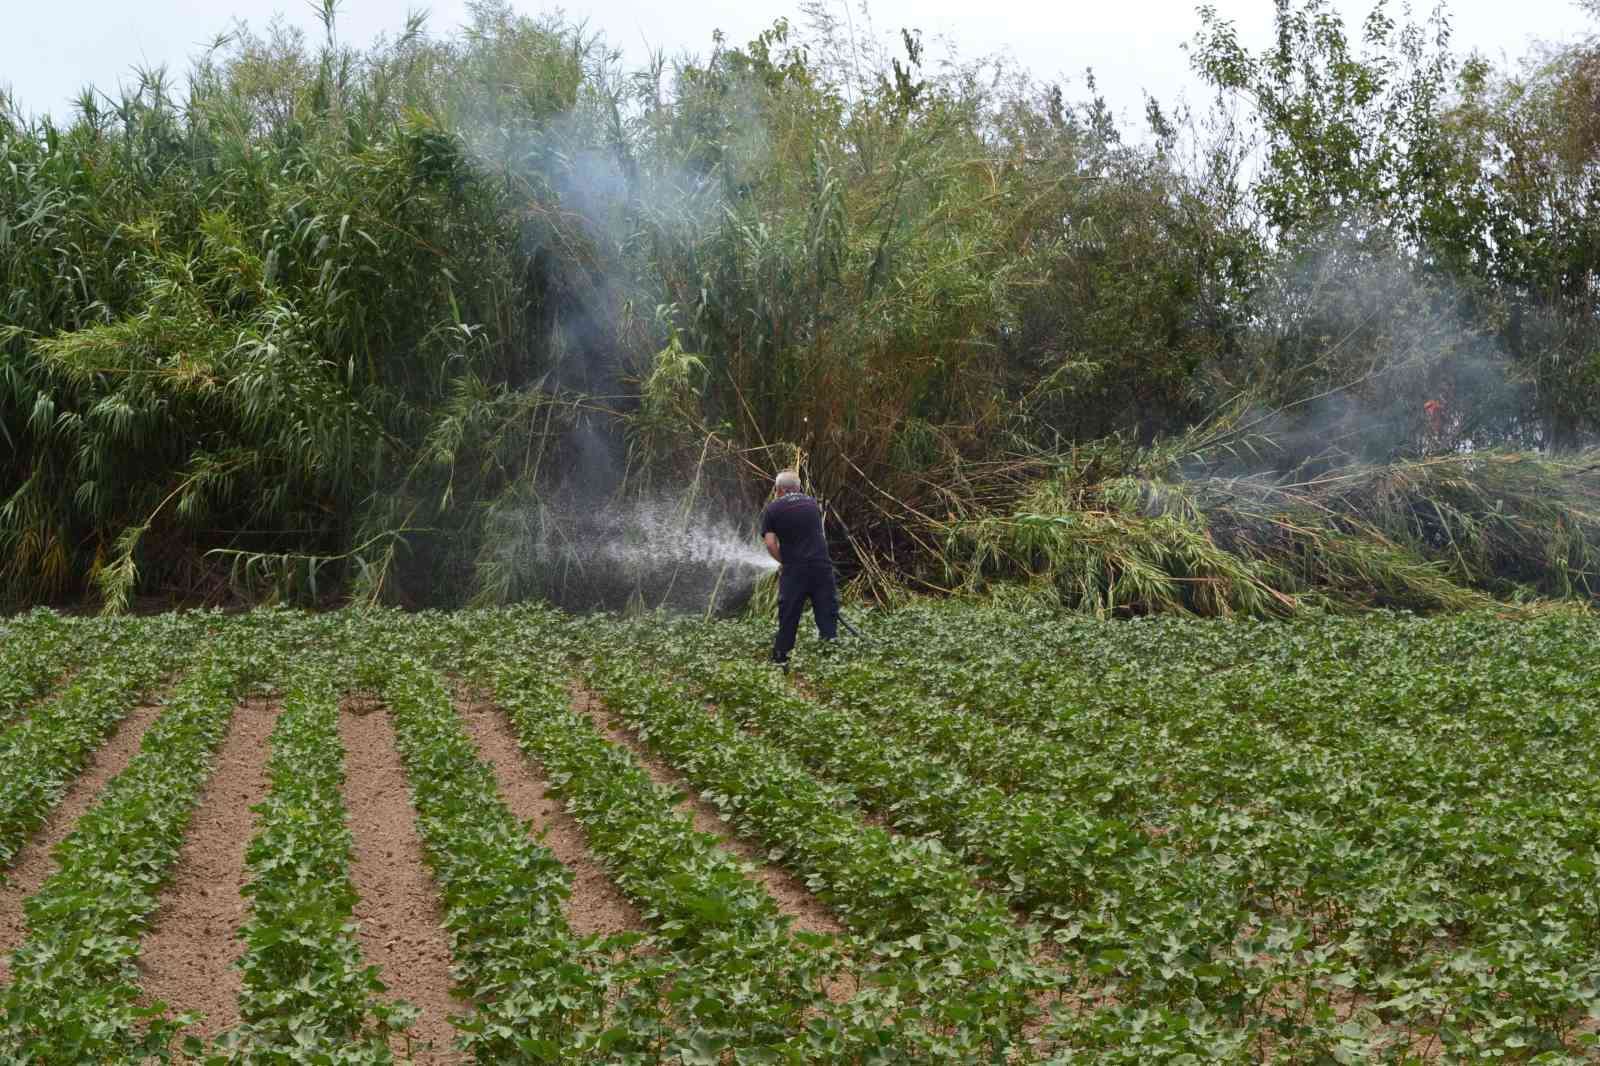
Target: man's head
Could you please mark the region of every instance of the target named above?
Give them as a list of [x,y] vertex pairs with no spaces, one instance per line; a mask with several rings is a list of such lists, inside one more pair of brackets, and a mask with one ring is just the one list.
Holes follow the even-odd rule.
[[781,495],[787,493],[802,491],[802,483],[796,471],[792,470],[784,470],[777,474],[774,483],[775,494]]

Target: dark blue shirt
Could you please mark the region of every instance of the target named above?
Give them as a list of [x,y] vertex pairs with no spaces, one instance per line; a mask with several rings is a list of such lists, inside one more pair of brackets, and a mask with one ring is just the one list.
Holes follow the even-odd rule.
[[761,534],[775,533],[779,543],[782,564],[786,567],[832,566],[823,529],[821,509],[816,500],[802,493],[792,492],[781,496],[767,505],[762,514]]

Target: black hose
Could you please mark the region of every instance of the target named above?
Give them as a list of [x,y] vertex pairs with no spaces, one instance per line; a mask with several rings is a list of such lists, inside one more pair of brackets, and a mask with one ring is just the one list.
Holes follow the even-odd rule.
[[851,634],[860,639],[872,642],[870,638],[865,635],[854,626],[846,619],[841,611],[836,611],[836,620]]

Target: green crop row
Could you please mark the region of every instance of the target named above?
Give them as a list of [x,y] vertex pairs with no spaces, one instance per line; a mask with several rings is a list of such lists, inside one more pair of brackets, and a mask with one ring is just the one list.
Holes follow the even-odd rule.
[[0,709],[0,727],[14,719],[72,666],[87,637],[86,629],[104,627],[102,622],[73,622],[50,611],[39,609],[7,625],[0,637]]
[[649,1061],[657,1055],[715,1062],[724,1049],[737,1048],[741,1057],[792,1056],[790,1046],[808,1017],[828,1009],[824,983],[840,962],[830,938],[795,933],[769,894],[711,836],[694,830],[688,817],[673,806],[679,797],[654,783],[628,752],[601,737],[591,722],[572,711],[559,676],[525,652],[499,670],[494,688],[525,751],[543,766],[554,791],[585,830],[591,847],[655,931],[665,954],[642,974],[647,988],[665,991],[665,1013],[655,1017],[641,994],[634,996],[619,1024],[627,1044],[607,1049],[612,1060]]
[[0,735],[0,872],[8,868],[28,836],[57,804],[68,784],[137,698],[184,661],[201,629],[194,617],[169,615],[120,624],[110,629],[96,656],[64,691],[34,709],[27,719]]
[[385,1002],[375,966],[364,964],[351,925],[356,895],[348,873],[353,844],[342,797],[344,753],[338,730],[341,696],[333,675],[337,661],[324,653],[298,662],[285,680],[282,709],[271,738],[270,795],[257,809],[259,830],[245,853],[250,880],[243,893],[251,900],[251,915],[241,932],[246,948],[241,960],[240,1026],[220,1039],[214,1062],[236,1062],[262,1066],[317,1061],[347,1066],[390,1062],[389,1033],[406,1025],[411,1017],[405,1005]]
[[[1338,846],[1362,851],[1391,820],[1439,820],[1444,831],[1417,841],[1424,847],[1460,836],[1447,824],[1471,808],[1478,830],[1497,833],[1473,844],[1502,851],[1533,835],[1553,836],[1580,857],[1597,838],[1583,821],[1526,801],[1532,794],[1581,795],[1598,768],[1590,754],[1600,737],[1578,669],[1593,637],[1564,620],[1522,625],[1472,618],[1432,622],[1331,620],[1322,626],[1239,627],[1238,647],[1230,658],[1215,647],[1217,626],[1198,624],[1173,630],[1170,650],[1127,638],[1155,625],[1111,626],[1098,641],[1079,640],[1049,660],[1019,655],[1013,644],[977,655],[987,636],[955,619],[939,633],[918,633],[915,654],[896,652],[893,667],[850,665],[855,701],[869,691],[878,714],[927,700],[973,711],[969,729],[1009,735],[1005,753],[977,752],[991,772],[1005,774],[1011,787],[1038,791],[1071,783],[1072,775],[1020,757],[1038,775],[1032,783],[999,762],[1035,737],[1039,752],[1072,764],[1100,763],[1122,785],[1118,793],[1088,794],[1141,822],[1161,827],[1177,847],[1220,847],[1235,858],[1248,854],[1264,812],[1272,821],[1343,822],[1356,834]],[[1478,863],[1446,849],[1432,855],[1453,880],[1476,892],[1538,883],[1538,864]],[[1242,813],[1243,837],[1219,831],[1216,812]],[[1163,687],[1139,686],[1129,675],[1166,671]],[[1196,671],[1195,646],[1225,667]],[[824,688],[842,675],[830,666],[817,674]],[[1118,669],[1106,647],[1120,646],[1126,659]],[[1307,886],[1292,876],[1285,890],[1302,896]]]
[[[207,775],[211,755],[226,734],[233,710],[249,683],[266,675],[271,664],[269,642],[252,621],[230,623],[225,647],[220,639],[205,646],[197,665],[173,693],[166,711],[144,736],[140,751],[56,850],[58,869],[25,904],[29,936],[10,958],[14,981],[0,995],[0,1061],[49,1064],[135,1062],[148,1055],[166,1057],[171,1038],[188,1018],[164,1018],[165,1004],[138,1005],[137,943],[156,904],[157,892],[180,849],[185,826]],[[163,654],[151,647],[148,658]]]
[[[895,670],[871,664],[819,664],[817,681],[845,704],[984,778],[1014,790],[1068,795],[1075,780],[1095,804],[1108,804],[1138,824],[1161,826],[1170,846],[1228,861],[1250,893],[1279,908],[1292,898],[1303,909],[1327,908],[1330,935],[1341,935],[1339,899],[1362,888],[1360,879],[1405,884],[1418,866],[1434,866],[1461,894],[1497,893],[1518,886],[1541,895],[1563,893],[1565,859],[1586,862],[1595,842],[1593,828],[1525,800],[1532,790],[1579,795],[1595,767],[1587,753],[1596,730],[1582,709],[1550,682],[1532,697],[1518,676],[1494,686],[1489,706],[1472,694],[1490,690],[1471,664],[1417,662],[1412,638],[1413,663],[1405,678],[1373,678],[1345,668],[1338,677],[1300,677],[1289,687],[1252,665],[1112,715],[1065,695],[1079,686],[1070,669],[1035,663],[1021,671],[1059,684],[1018,686],[1015,659],[998,668],[974,662],[952,671],[936,656]],[[1104,779],[1121,783],[1115,797],[1077,767],[1094,763],[1110,767]],[[1538,837],[1555,838],[1564,854],[1516,854]],[[1394,823],[1427,824],[1432,830],[1406,839],[1385,832]],[[928,695],[911,678],[958,691]],[[1495,757],[1508,740],[1520,749],[1516,760]],[[980,715],[950,714],[948,704],[982,709]],[[1507,854],[1494,864],[1475,860],[1487,851]],[[1581,744],[1576,758],[1557,748]],[[949,726],[925,728],[943,714]]]
[[[461,1045],[480,1062],[1088,1063],[1593,1062],[1600,1050],[1600,688],[1592,661],[1600,627],[1582,617],[1327,618],[1276,624],[1150,620],[1111,624],[941,604],[857,617],[879,639],[800,658],[787,679],[763,664],[765,626],[569,617],[541,608],[439,615],[192,617],[84,622],[29,616],[3,622],[0,668],[33,692],[27,720],[0,734],[0,858],[7,862],[140,692],[190,664],[143,749],[61,848],[61,869],[28,905],[29,934],[0,998],[0,1062],[160,1060],[192,1019],[137,1000],[136,948],[233,705],[253,681],[281,678],[285,697],[253,845],[241,1024],[206,1061],[384,1063],[410,1009],[390,1002],[354,944],[338,728],[341,685],[356,682],[383,695],[391,713],[455,954]],[[493,687],[515,733],[651,930],[607,939],[575,937],[563,916],[571,875],[504,806],[438,671]],[[793,871],[848,927],[840,938],[797,934],[744,867],[673,809],[678,800],[573,704],[572,677],[771,860]],[[101,654],[48,700],[50,649],[92,636]]]
[[359,636],[358,676],[387,701],[410,784],[426,859],[441,889],[460,993],[477,1005],[475,1015],[454,1020],[465,1048],[480,1063],[557,1063],[581,1059],[588,1044],[603,1040],[610,977],[606,951],[576,938],[567,925],[561,905],[570,892],[571,873],[533,837],[501,801],[492,770],[480,760],[436,674],[413,656],[403,637],[368,631]]
[[[1592,1010],[1600,984],[1600,896],[1593,873],[1600,861],[1600,823],[1588,798],[1600,769],[1600,736],[1589,660],[1594,624],[1567,616],[1516,624],[1480,616],[1438,619],[1327,620],[1319,625],[1219,627],[1206,624],[1105,627],[1099,640],[1074,642],[1043,658],[1017,652],[1021,642],[990,649],[987,629],[955,622],[909,643],[875,701],[917,702],[916,687],[1039,736],[1041,746],[1121,765],[1147,778],[1146,796],[1166,794],[1166,801],[1121,803],[1135,819],[1165,818],[1173,848],[1208,853],[1220,873],[1260,907],[1300,918],[1315,950],[1341,945],[1341,976],[1355,993],[1382,1004],[1391,1027],[1437,1032],[1439,1041],[1464,1053],[1532,1047],[1557,1055],[1593,1037],[1576,1028]],[[1120,682],[1143,669],[1168,676],[1163,686]],[[1152,643],[1148,634],[1162,630],[1173,640]]]
[[[1580,1025],[1596,1005],[1599,829],[1591,795],[1600,744],[1591,666],[1594,623],[1568,617],[1514,624],[1483,617],[1332,619],[1296,626],[1179,622],[1023,624],[1002,612],[948,609],[898,612],[886,620],[900,639],[855,648],[861,662],[817,661],[806,677],[882,730],[1016,792],[1070,797],[1071,781],[1081,780],[1080,803],[1152,831],[1162,842],[1148,863],[1200,863],[1262,918],[1274,916],[1283,929],[1271,952],[1297,968],[1309,960],[1334,991],[1298,1015],[1323,1032],[1325,1007],[1339,1027],[1368,1030],[1364,1056],[1431,1042],[1449,1054],[1565,1061],[1594,1040]],[[696,635],[726,654],[755,635],[725,628],[718,638]]]
[[[1040,796],[1015,796],[971,778],[915,747],[893,742],[875,722],[820,706],[790,691],[779,675],[764,666],[717,658],[714,646],[688,641],[680,625],[660,623],[630,631],[625,638],[646,657],[691,679],[723,715],[759,733],[829,780],[850,785],[863,804],[908,833],[933,835],[955,850],[998,891],[1051,923],[1059,943],[1082,955],[1089,976],[1108,982],[1107,993],[1160,1008],[1203,1002],[1226,1026],[1204,1036],[1208,1056],[1243,1045],[1258,1027],[1263,1010],[1289,979],[1284,966],[1263,961],[1259,945],[1271,934],[1250,935],[1251,914],[1217,885],[1207,869],[1157,859],[1158,844],[1115,821]],[[1312,975],[1294,972],[1300,982]]]
[[[848,808],[849,791],[821,785],[794,762],[761,741],[748,738],[636,664],[624,651],[634,635],[589,625],[583,637],[593,642],[589,682],[603,700],[743,830],[768,846],[769,855],[805,879],[869,947],[855,1012],[835,1014],[824,1031],[812,1026],[813,1062],[835,1053],[848,1060],[862,1048],[877,1046],[916,1061],[977,1061],[1021,1052],[1024,1028],[1038,1013],[1037,1001],[1055,982],[1033,963],[1038,931],[1017,926],[1006,908],[978,889],[937,842],[900,838],[865,824]],[[534,628],[548,631],[551,620],[539,619]]]

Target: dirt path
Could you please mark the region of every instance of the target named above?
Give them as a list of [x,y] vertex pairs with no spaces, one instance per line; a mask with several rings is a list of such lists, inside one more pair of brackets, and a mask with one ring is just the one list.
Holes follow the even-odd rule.
[[115,726],[109,738],[92,754],[82,772],[72,781],[60,802],[18,854],[6,882],[0,886],[0,986],[10,982],[9,958],[27,935],[22,901],[34,894],[57,868],[52,852],[98,798],[109,781],[122,771],[137,753],[144,734],[164,710],[164,693],[139,704]]
[[421,1011],[411,1031],[411,1049],[397,1048],[399,1058],[427,1064],[452,1064],[467,1061],[451,1047],[455,1031],[446,1018],[453,1013],[465,1013],[466,1007],[451,998],[450,956],[437,889],[427,869],[392,725],[382,706],[367,700],[347,699],[339,722],[346,753],[345,798],[355,843],[350,876],[359,897],[354,915],[359,924],[358,941],[365,960],[377,966],[390,997],[404,999]]
[[277,700],[250,699],[238,706],[188,827],[172,879],[162,891],[150,931],[143,940],[140,961],[144,1005],[164,1001],[172,1011],[195,1011],[203,1018],[190,1032],[208,1041],[237,1023],[241,977],[233,965],[244,948],[236,934],[249,916],[248,900],[240,894],[247,881],[244,852],[255,831],[252,807],[265,799],[270,788],[267,766],[271,733],[282,706]]
[[574,933],[580,936],[613,934],[646,929],[643,921],[600,864],[589,854],[582,826],[562,809],[558,801],[546,797],[547,782],[519,747],[504,713],[491,703],[476,701],[457,693],[456,706],[464,727],[479,749],[480,756],[493,768],[503,800],[516,817],[532,824],[534,832],[543,834],[543,842],[573,874],[572,892],[565,904],[566,918]]
[[768,860],[758,847],[734,836],[714,806],[705,800],[671,767],[647,748],[624,723],[612,716],[597,696],[575,684],[572,689],[573,708],[590,718],[604,737],[630,751],[655,782],[683,791],[687,795],[678,808],[691,815],[695,829],[716,837],[720,846],[748,864],[751,875],[764,886],[782,911],[792,917],[794,929],[811,933],[839,934],[844,928],[832,911],[793,875]]

